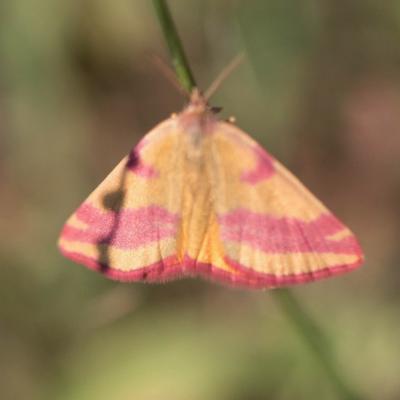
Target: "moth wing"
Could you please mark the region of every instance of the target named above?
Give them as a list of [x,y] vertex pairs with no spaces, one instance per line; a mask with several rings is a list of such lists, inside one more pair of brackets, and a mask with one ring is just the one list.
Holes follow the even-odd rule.
[[182,177],[177,166],[179,162],[181,135],[172,117],[156,127],[142,139],[129,155],[125,157],[66,222],[59,240],[59,248],[65,256],[90,268],[98,270],[112,278],[122,280],[139,280],[156,281],[168,279],[179,273],[179,261],[177,257],[177,232],[179,228],[181,203],[180,188]]
[[300,181],[250,137],[233,125],[223,122],[218,122],[213,133],[213,150],[210,156],[211,168],[213,172],[214,205],[226,265],[237,270],[231,281],[247,286],[274,287],[306,282],[348,271],[360,265],[363,260],[362,251],[353,233],[341,222],[316,198],[308,191]]

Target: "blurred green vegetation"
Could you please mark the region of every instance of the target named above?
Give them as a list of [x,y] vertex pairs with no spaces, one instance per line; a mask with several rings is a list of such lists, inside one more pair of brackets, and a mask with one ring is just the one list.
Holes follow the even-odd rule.
[[[150,61],[153,53],[169,59],[151,2],[126,0],[83,0],[79,2],[40,0],[7,0],[0,5],[0,257],[2,276],[0,283],[0,399],[94,399],[177,400],[337,399],[331,386],[268,292],[245,292],[190,279],[159,286],[117,284],[61,258],[54,244],[63,221],[146,131],[185,103]],[[296,295],[328,331],[345,375],[370,399],[400,399],[398,372],[400,352],[399,288],[400,176],[398,162],[400,147],[400,6],[397,2],[314,0],[255,0],[251,2],[220,0],[169,1],[198,81],[204,88],[237,52],[246,51],[248,60],[221,88],[212,101],[237,117],[239,125],[290,166],[303,181],[358,234],[367,255],[366,267],[345,276],[295,288]]]

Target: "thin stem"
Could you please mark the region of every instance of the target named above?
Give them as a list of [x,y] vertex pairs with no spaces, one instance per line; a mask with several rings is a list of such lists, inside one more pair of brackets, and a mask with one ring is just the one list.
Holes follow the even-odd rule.
[[346,381],[344,377],[341,373],[336,363],[334,353],[330,342],[324,332],[306,311],[295,297],[292,292],[287,289],[278,289],[272,293],[279,305],[313,355],[316,360],[325,371],[341,399],[346,400],[360,400],[363,398],[353,390]]
[[[340,397],[344,400],[361,400],[362,397],[355,393],[346,382],[334,360],[334,354],[325,334],[318,325],[295,298],[289,290],[285,289],[280,289],[272,292],[276,299],[282,310],[298,332],[304,342],[309,348],[318,362],[325,371]],[[170,53],[178,80],[184,89],[190,92],[196,85],[193,75],[190,68],[168,6],[164,0],[153,0],[154,5],[157,12]]]
[[192,73],[190,67],[183,49],[183,47],[173,20],[168,6],[165,0],[152,0],[157,13],[170,53],[174,68],[178,79],[183,88],[189,93],[196,87],[196,83]]

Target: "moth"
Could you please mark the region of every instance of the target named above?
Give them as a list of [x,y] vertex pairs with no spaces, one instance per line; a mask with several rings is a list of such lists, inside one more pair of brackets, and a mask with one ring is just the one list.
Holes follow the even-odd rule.
[[163,121],[147,134],[90,195],[67,221],[59,238],[59,248],[65,256],[90,268],[101,272],[110,278],[122,281],[164,282],[175,278],[201,276],[233,286],[249,288],[271,288],[309,282],[353,270],[363,262],[363,254],[354,234],[317,199],[280,163],[249,136],[232,123],[221,120],[202,94],[195,88],[184,111]]

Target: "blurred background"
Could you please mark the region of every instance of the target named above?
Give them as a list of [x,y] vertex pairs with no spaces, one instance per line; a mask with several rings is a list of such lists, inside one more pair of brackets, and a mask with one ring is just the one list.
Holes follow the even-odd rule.
[[[332,386],[270,293],[235,290],[196,280],[185,280],[165,285],[118,284],[60,257],[55,244],[63,222],[130,149],[156,123],[182,108],[184,101],[151,61],[154,54],[169,60],[151,1],[121,0],[54,1],[50,0],[3,0],[0,7],[0,397],[5,400],[38,399],[192,400],[337,399]],[[238,52],[246,52],[246,62],[223,84],[212,103],[224,107],[224,116],[235,115],[239,125],[294,171],[358,236],[368,257],[364,267],[348,275],[294,288],[295,295],[329,335],[334,344],[341,372],[369,399],[399,399],[400,211],[400,5],[399,1],[276,0],[243,2],[228,0],[173,0],[169,2],[199,84],[204,89]]]

